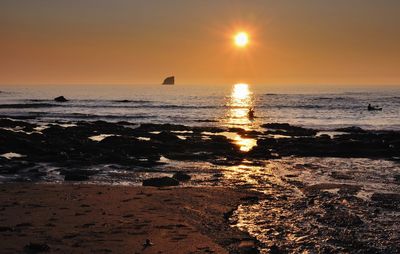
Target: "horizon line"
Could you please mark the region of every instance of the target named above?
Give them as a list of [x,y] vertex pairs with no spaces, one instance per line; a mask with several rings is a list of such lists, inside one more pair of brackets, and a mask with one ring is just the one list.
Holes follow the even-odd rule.
[[[278,86],[282,85],[289,86],[301,86],[305,87],[308,86],[330,86],[343,87],[350,86],[356,87],[369,86],[367,87],[375,86],[379,86],[394,87],[398,86],[400,89],[400,83],[255,83],[243,81],[237,81],[239,82],[225,83],[177,83],[173,86],[210,86],[208,85],[216,86],[214,85],[221,86],[227,86],[242,83],[257,86]],[[138,85],[139,86],[147,85],[158,86],[156,85],[162,86],[162,83],[101,83],[66,83],[50,83],[44,82],[46,83],[0,83],[0,86],[44,86],[49,85],[64,86],[69,85],[73,86],[78,85],[86,85],[90,86],[95,85],[110,85],[125,86],[129,85],[132,86]]]

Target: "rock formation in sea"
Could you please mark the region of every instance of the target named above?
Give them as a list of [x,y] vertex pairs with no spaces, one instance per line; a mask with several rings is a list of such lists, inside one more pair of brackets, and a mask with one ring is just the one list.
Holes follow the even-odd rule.
[[54,101],[59,102],[67,102],[68,100],[63,96],[59,96],[55,98],[54,97]]
[[174,76],[170,76],[170,77],[165,78],[163,82],[163,85],[174,85],[175,83],[175,78]]

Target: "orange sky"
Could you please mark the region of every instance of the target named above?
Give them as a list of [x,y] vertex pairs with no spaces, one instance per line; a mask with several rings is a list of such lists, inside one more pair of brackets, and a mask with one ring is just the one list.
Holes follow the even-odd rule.
[[[158,84],[166,75],[175,74],[180,84],[228,84],[239,82],[270,85],[311,84],[400,85],[400,14],[400,0],[349,0],[325,1],[313,0],[279,1],[257,0],[248,1],[222,0],[217,1],[155,0],[149,1],[105,0],[59,1],[46,0],[26,1],[2,0],[0,4],[0,84]],[[231,36],[238,30],[248,31],[251,37],[250,46],[242,50],[234,47]]]

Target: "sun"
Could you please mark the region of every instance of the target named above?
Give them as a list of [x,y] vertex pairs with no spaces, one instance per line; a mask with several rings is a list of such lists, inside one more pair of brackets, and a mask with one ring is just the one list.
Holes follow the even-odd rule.
[[246,47],[248,45],[249,41],[249,37],[247,33],[245,32],[239,32],[235,34],[234,38],[234,42],[236,46],[241,47]]

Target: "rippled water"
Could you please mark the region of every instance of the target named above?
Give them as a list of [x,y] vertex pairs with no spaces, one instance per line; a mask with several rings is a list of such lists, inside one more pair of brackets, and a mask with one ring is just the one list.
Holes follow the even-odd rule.
[[[196,86],[184,87],[179,85],[171,86],[150,85],[146,86],[58,86],[0,87],[0,115],[7,116],[30,117],[43,121],[63,120],[65,121],[94,120],[141,122],[184,124],[189,125],[215,125],[232,126],[248,128],[257,128],[260,123],[271,122],[286,122],[299,125],[327,129],[345,126],[359,126],[371,129],[400,129],[400,91],[347,93],[277,94],[269,93],[267,87],[262,88],[244,84],[237,84],[230,86],[218,87]],[[66,103],[56,103],[52,99],[60,94],[71,100]],[[383,107],[383,111],[367,111],[366,107],[369,103]],[[248,110],[254,106],[256,118],[250,120],[247,116]]]

